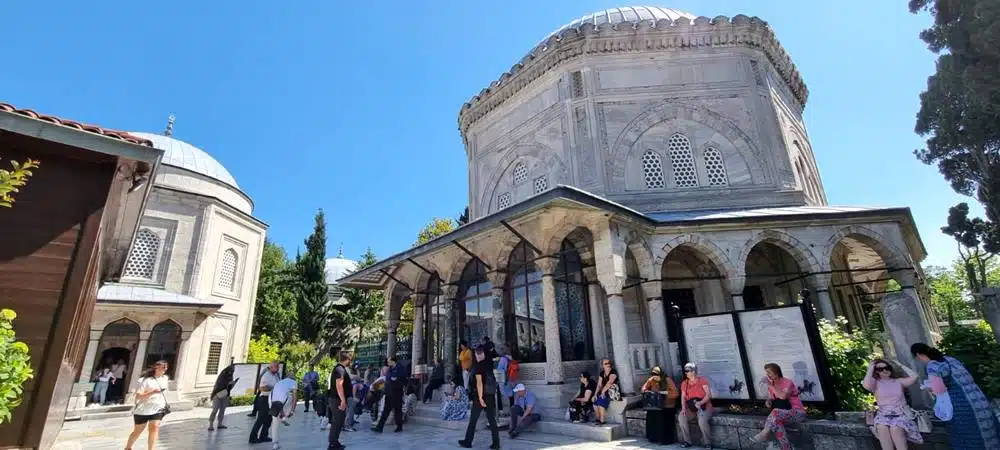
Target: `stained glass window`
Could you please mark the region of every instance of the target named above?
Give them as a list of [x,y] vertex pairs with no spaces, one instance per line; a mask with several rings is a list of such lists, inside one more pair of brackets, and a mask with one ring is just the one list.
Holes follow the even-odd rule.
[[508,279],[507,300],[505,310],[508,341],[517,340],[511,348],[516,359],[525,362],[542,362],[546,361],[545,350],[544,319],[542,299],[541,274],[534,265],[533,260],[536,256],[523,241],[513,250],[508,267],[510,272],[514,274]]

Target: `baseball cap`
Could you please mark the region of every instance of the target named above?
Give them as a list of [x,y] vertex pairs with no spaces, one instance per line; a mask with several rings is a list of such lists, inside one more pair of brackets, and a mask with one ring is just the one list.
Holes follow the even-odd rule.
[[515,385],[513,389],[514,392],[518,392],[526,390],[526,388],[524,384],[519,383]]

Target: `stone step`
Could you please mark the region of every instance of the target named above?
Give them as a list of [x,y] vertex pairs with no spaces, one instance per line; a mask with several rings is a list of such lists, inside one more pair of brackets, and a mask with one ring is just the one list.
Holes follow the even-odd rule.
[[[534,425],[528,433],[532,434],[539,433],[571,437],[594,442],[609,442],[626,436],[625,426],[620,424],[616,425],[610,424],[598,427],[591,424],[576,424],[565,420],[565,409],[544,408],[539,411],[542,416],[542,420]],[[421,405],[408,420],[409,423],[431,426],[458,431],[464,431],[467,426],[467,421],[441,421],[438,407],[431,407],[432,404]],[[485,416],[481,416],[476,428],[478,430],[486,430],[487,426]],[[503,428],[509,424],[509,418],[500,416],[497,423]],[[504,413],[508,413],[508,409],[504,408]]]
[[[133,405],[114,405],[101,407],[80,409],[68,411],[65,420],[68,421],[75,421],[96,420],[112,418],[132,417]],[[194,403],[188,400],[170,402],[171,411],[186,411],[194,408]]]

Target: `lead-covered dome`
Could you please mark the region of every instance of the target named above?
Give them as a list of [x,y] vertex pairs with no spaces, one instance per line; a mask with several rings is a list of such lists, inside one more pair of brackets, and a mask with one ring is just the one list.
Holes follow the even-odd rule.
[[130,132],[130,134],[150,140],[155,148],[161,149],[165,152],[161,162],[166,165],[188,170],[224,183],[239,190],[236,180],[224,166],[206,152],[186,142],[165,135],[139,132]]
[[337,257],[327,259],[325,262],[325,276],[327,284],[336,284],[338,279],[342,278],[357,269],[357,262],[344,258],[341,252]]
[[588,23],[598,27],[605,24],[618,25],[624,23],[636,25],[642,22],[655,22],[659,20],[666,20],[675,21],[682,18],[694,20],[697,16],[680,10],[651,6],[627,6],[625,7],[613,8],[588,14],[569,23],[559,28],[548,36],[556,35],[566,30],[580,27]]

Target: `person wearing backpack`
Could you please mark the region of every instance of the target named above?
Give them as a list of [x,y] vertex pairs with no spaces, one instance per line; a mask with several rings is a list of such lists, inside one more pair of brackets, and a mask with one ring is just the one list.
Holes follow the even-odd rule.
[[[507,399],[508,407],[513,406],[514,396],[513,387],[518,382],[519,376],[519,362],[512,356],[508,345],[504,345],[501,349],[502,353],[498,362],[498,370],[503,374],[504,378],[503,382],[498,393]],[[501,408],[503,401],[498,401],[498,408]]]

